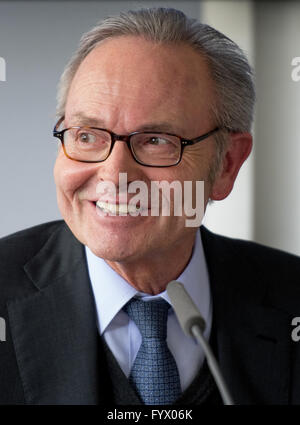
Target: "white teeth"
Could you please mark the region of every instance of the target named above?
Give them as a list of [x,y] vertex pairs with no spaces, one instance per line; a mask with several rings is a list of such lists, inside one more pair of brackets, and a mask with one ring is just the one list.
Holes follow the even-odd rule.
[[100,209],[107,213],[115,214],[116,215],[121,213],[122,214],[135,214],[139,212],[140,210],[141,209],[133,205],[123,204],[111,204],[106,202],[98,201],[97,200],[96,204]]

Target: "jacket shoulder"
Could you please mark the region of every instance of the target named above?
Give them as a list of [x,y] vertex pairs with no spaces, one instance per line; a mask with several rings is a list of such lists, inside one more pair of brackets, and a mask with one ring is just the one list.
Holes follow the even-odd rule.
[[24,269],[24,265],[33,257],[34,257],[47,242],[53,233],[65,226],[64,221],[60,220],[41,224],[12,234],[0,239],[0,287],[1,301],[19,295],[25,295],[32,292],[33,286],[31,282],[26,275]]
[[24,263],[34,255],[46,242],[53,232],[54,232],[59,228],[65,225],[64,220],[59,220],[41,224],[19,231],[1,238],[0,239],[0,265],[4,264],[5,268],[10,262],[14,264],[19,263]]
[[294,254],[275,248],[269,247],[259,243],[240,239],[236,239],[225,236],[215,234],[203,227],[201,231],[203,242],[207,244],[217,253],[224,253],[220,255],[227,256],[229,253],[231,257],[236,255],[236,259],[240,259],[243,257],[248,263],[251,262],[263,265],[265,267],[273,264],[275,268],[280,265],[287,264],[293,264],[296,266],[300,267],[300,257]]
[[222,273],[228,275],[231,283],[236,281],[236,288],[242,291],[246,297],[250,297],[254,293],[268,291],[276,304],[288,310],[292,308],[298,308],[298,300],[300,296],[300,289],[299,285],[300,273],[300,258],[296,255],[274,248],[268,247],[255,242],[231,238],[214,234],[203,227],[201,231],[204,248],[208,264],[209,271],[211,276]]

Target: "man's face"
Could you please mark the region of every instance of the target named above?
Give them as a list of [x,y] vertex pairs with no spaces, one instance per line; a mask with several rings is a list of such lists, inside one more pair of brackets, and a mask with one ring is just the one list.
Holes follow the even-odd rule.
[[[91,52],[81,64],[72,82],[67,101],[64,128],[83,124],[105,128],[117,134],[125,135],[135,131],[151,130],[176,134],[184,138],[192,139],[213,129],[215,125],[210,116],[209,108],[213,100],[213,86],[206,63],[200,55],[187,46],[158,45],[136,37],[119,37],[105,42]],[[145,182],[150,190],[151,181],[187,181],[205,180],[205,205],[210,194],[209,171],[214,163],[216,154],[214,141],[212,137],[206,140],[193,146],[186,147],[181,161],[178,165],[168,168],[146,167],[134,161],[127,145],[121,141],[116,142],[111,154],[104,162],[91,164],[78,162],[68,159],[60,148],[54,170],[58,202],[62,216],[76,237],[97,255],[109,261],[123,262],[140,260],[145,261],[156,256],[163,256],[170,251],[186,246],[191,247],[196,229],[185,226],[186,216],[112,216],[100,216],[94,203],[99,197],[96,192],[97,185],[106,180],[118,185],[120,173],[127,173],[128,183],[137,180]],[[79,116],[87,117],[88,121],[80,121]]]

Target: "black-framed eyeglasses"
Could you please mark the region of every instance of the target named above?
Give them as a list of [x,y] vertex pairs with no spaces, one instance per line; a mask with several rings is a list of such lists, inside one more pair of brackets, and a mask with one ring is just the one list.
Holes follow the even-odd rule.
[[53,136],[59,138],[62,144],[64,153],[69,159],[81,162],[92,163],[104,162],[109,156],[116,141],[122,141],[126,143],[135,161],[142,165],[152,167],[168,167],[177,165],[181,160],[185,146],[193,145],[206,139],[221,129],[218,127],[196,138],[189,140],[173,134],[153,131],[135,132],[125,135],[118,135],[106,129],[86,126],[73,126],[59,131],[58,129],[64,119],[64,116],[56,124],[53,131]]

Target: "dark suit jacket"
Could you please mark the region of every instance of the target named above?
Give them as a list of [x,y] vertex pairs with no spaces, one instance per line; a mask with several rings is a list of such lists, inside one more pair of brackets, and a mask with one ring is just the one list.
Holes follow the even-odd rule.
[[[108,404],[112,402],[107,364],[96,326],[96,313],[87,268],[84,247],[73,235],[62,220],[40,225],[0,239],[0,316],[6,320],[6,341],[0,343],[0,404]],[[213,301],[213,323],[216,330],[217,357],[234,399],[239,404],[279,404],[300,403],[300,344],[291,340],[291,319],[300,315],[300,258],[252,243],[218,236],[201,227],[202,238],[209,271]]]

